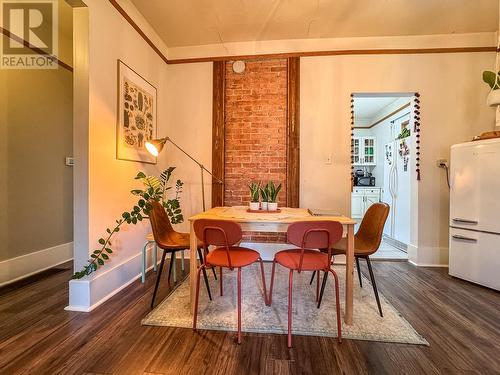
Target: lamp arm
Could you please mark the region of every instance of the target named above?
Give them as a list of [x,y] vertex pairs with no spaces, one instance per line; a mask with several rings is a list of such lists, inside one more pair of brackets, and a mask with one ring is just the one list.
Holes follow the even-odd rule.
[[225,183],[219,178],[213,175],[213,173],[209,170],[201,163],[193,157],[178,145],[169,137],[168,136],[164,138],[164,140],[169,142],[193,161],[203,170],[205,171],[221,184]]

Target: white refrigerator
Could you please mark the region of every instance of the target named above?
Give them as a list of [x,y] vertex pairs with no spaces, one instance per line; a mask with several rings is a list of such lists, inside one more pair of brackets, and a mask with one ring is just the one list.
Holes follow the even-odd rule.
[[449,271],[450,275],[486,286],[500,291],[500,139],[492,139],[458,144],[451,147],[450,172],[450,206]]
[[412,171],[411,165],[412,151],[412,140],[410,136],[401,140],[396,140],[385,145],[384,152],[384,175],[382,201],[390,205],[390,210],[388,219],[384,228],[384,234],[389,237],[407,245],[410,243],[410,191]]

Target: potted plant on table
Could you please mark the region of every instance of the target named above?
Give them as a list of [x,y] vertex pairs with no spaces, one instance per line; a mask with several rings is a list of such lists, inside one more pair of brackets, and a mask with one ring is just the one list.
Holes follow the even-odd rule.
[[276,187],[273,181],[269,181],[269,182],[267,186],[269,190],[269,197],[268,210],[271,211],[277,211],[278,207],[277,200],[278,195],[282,187],[281,183],[277,186]]
[[253,182],[249,185],[251,200],[249,206],[250,210],[254,211],[258,211],[260,207],[259,198],[260,187],[261,183],[257,183]]
[[268,210],[269,194],[269,184],[264,185],[266,186],[260,188],[261,200],[261,210]]

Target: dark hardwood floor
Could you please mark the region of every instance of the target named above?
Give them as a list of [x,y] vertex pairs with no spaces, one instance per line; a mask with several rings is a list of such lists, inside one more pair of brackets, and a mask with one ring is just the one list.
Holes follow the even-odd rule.
[[[148,312],[155,274],[150,274],[145,284],[136,282],[90,313],[80,313],[63,311],[68,299],[68,280],[71,274],[69,265],[65,271],[49,273],[13,288],[0,291],[0,374],[226,374],[330,374],[337,373],[360,374],[370,373],[375,374],[500,374],[500,293],[449,277],[445,268],[416,268],[405,262],[373,262],[380,291],[429,342],[430,347],[346,340],[341,344],[330,338],[295,336],[293,349],[287,350],[285,335],[245,334],[241,347],[234,344],[233,333],[202,331],[195,333],[189,329],[141,326],[140,321]],[[157,301],[165,297],[168,291],[164,282]]]

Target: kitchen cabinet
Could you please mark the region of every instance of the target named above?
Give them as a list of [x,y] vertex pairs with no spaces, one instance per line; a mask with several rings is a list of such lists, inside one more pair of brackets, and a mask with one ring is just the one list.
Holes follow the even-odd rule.
[[353,137],[353,164],[361,166],[376,166],[376,137]]
[[351,197],[351,217],[355,219],[361,219],[364,215],[370,206],[375,203],[380,202],[381,189],[372,187],[365,188],[359,187],[354,187]]

